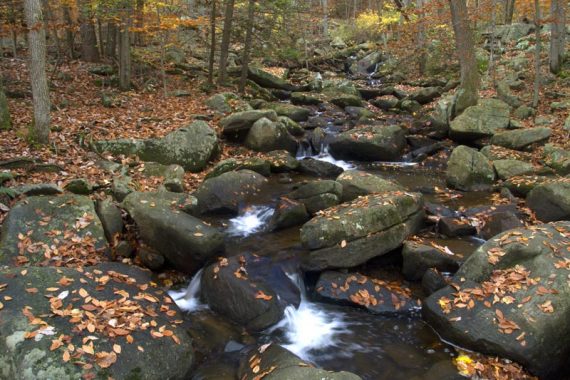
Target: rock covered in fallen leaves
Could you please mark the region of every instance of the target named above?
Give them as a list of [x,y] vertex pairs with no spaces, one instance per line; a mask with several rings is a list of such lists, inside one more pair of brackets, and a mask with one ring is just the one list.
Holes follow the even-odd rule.
[[204,169],[209,162],[219,153],[219,148],[217,136],[214,130],[204,121],[195,121],[187,126],[174,131],[161,138],[141,140],[129,139],[125,139],[101,141],[94,142],[94,146],[96,150],[113,154],[135,155],[144,161],[156,162],[165,165],[177,164],[181,166],[186,170],[194,172],[198,172]]
[[353,129],[335,136],[330,143],[330,152],[336,158],[340,159],[370,161],[389,161],[394,160],[400,157],[406,145],[406,132],[400,125],[384,125],[382,126],[368,126]]
[[160,289],[153,285],[150,273],[135,267],[116,263],[107,263],[83,269],[40,267],[31,267],[24,271],[20,269],[9,269],[0,272],[2,307],[0,311],[0,359],[4,363],[2,377],[13,379],[87,379],[104,378],[127,379],[131,378],[148,379],[185,379],[192,365],[193,355],[191,341],[182,325],[182,315],[172,300]]
[[390,191],[403,190],[403,187],[400,185],[382,178],[376,175],[362,171],[356,170],[348,170],[339,175],[336,180],[338,182],[342,185],[342,201],[344,202],[351,201],[360,196],[376,193],[380,193]]
[[297,286],[292,282],[279,265],[272,264],[269,259],[252,255],[242,255],[223,258],[205,268],[201,280],[201,297],[209,305],[212,310],[252,331],[261,331],[280,321],[283,317],[285,308],[290,305],[297,307],[300,303],[300,292]]
[[321,298],[330,302],[360,307],[364,308],[374,313],[383,314],[391,314],[401,312],[409,312],[415,309],[419,306],[418,301],[411,298],[411,290],[398,281],[388,281],[366,276],[356,273],[343,273],[331,271],[326,271],[321,274],[315,288],[316,294]]
[[531,190],[527,196],[526,201],[529,208],[535,213],[537,218],[544,222],[548,222],[562,220],[570,220],[570,181],[554,181],[538,185]]
[[267,183],[267,179],[263,176],[253,171],[244,169],[224,173],[216,177],[205,180],[193,194],[198,200],[198,208],[201,213],[222,213],[237,214],[239,208],[247,199],[256,195],[262,189],[263,185]]
[[472,148],[462,145],[455,148],[449,158],[446,175],[447,185],[457,190],[470,191],[485,191],[490,190],[495,178],[495,172],[492,164],[483,154]]
[[196,198],[176,193],[161,192],[151,193],[135,192],[128,195],[123,202],[122,205],[135,222],[142,242],[160,254],[177,269],[186,273],[193,273],[206,261],[224,250],[224,236],[220,231],[186,212],[196,210]]
[[240,362],[237,378],[244,380],[257,380],[261,379],[268,380],[360,380],[360,377],[349,372],[332,372],[317,368],[313,365],[303,360],[281,346],[271,343],[250,349]]
[[557,222],[532,227],[509,230],[497,236],[479,248],[461,267],[453,279],[451,284],[428,297],[424,303],[423,317],[445,339],[457,345],[481,352],[511,359],[523,365],[533,374],[546,379],[566,378],[567,372],[566,359],[570,353],[570,327],[568,323],[570,288],[569,284],[570,266],[570,222]]
[[93,201],[87,197],[83,196],[66,194],[61,196],[30,197],[17,203],[10,211],[2,226],[2,230],[0,242],[0,262],[6,265],[43,265],[66,266],[92,265],[100,261],[109,248],[102,224],[97,215]]
[[301,228],[301,240],[304,246],[310,250],[302,259],[303,267],[308,270],[322,270],[328,268],[347,268],[359,265],[374,257],[379,256],[399,247],[407,237],[413,234],[421,225],[424,217],[423,204],[423,198],[421,194],[398,191],[363,196],[350,203],[344,203],[320,213]]
[[451,252],[444,249],[440,249],[441,246],[437,245],[432,246],[412,241],[406,241],[402,250],[403,264],[402,272],[407,280],[420,280],[428,269],[434,268],[440,271],[449,272],[455,272],[459,267],[460,263],[460,259]]

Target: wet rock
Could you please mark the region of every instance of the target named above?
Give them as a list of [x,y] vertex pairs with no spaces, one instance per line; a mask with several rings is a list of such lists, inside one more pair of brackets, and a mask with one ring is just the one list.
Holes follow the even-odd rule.
[[352,119],[356,120],[360,120],[362,122],[372,119],[375,115],[374,113],[363,107],[355,107],[349,106],[345,108],[345,111]]
[[94,143],[96,150],[103,152],[109,152],[113,154],[136,155],[143,161],[148,161],[157,162],[165,165],[176,164],[182,166],[185,170],[196,172],[203,170],[211,159],[213,159],[219,152],[218,140],[215,132],[205,121],[195,121],[188,126],[179,129],[168,134],[162,138],[141,140],[126,139],[102,141],[98,141]]
[[274,122],[266,118],[261,118],[253,124],[246,137],[245,144],[249,149],[260,152],[265,152],[282,149],[290,152],[295,153],[297,149],[297,142],[282,123]]
[[455,118],[450,124],[450,137],[457,141],[464,142],[468,142],[479,138],[492,136],[499,131],[508,127],[510,116],[510,109],[509,105],[498,99],[481,99],[478,105],[467,108],[463,113]]
[[395,281],[386,281],[362,275],[358,273],[343,273],[331,271],[326,271],[321,274],[315,288],[318,297],[330,302],[353,306],[361,307],[378,314],[392,314],[400,312],[408,312],[418,307],[418,303],[411,298],[411,291],[400,283]]
[[427,104],[431,102],[440,96],[442,92],[442,87],[425,87],[409,95],[409,99],[417,102],[420,104]]
[[68,182],[66,186],[64,188],[68,191],[75,194],[82,195],[86,195],[90,194],[93,190],[93,187],[91,183],[86,179],[80,178],[82,179],[74,179]]
[[453,151],[448,161],[448,166],[446,174],[446,179],[448,186],[459,190],[468,191],[485,191],[490,189],[495,179],[495,173],[492,165],[488,159],[481,153],[474,149],[464,146],[458,146]]
[[533,165],[522,161],[514,160],[506,159],[508,160],[497,160],[493,161],[493,165],[497,173],[498,178],[504,180],[516,176],[524,175],[528,174],[532,174],[535,170]]
[[547,144],[544,148],[544,160],[546,165],[554,170],[557,174],[562,175],[566,175],[570,174],[570,150],[566,150],[560,147],[555,146],[552,144]]
[[270,222],[271,230],[276,230],[283,229],[303,224],[311,218],[304,203],[284,197],[281,197],[277,205],[274,213]]
[[402,153],[406,145],[406,141],[405,137],[406,133],[404,129],[397,125],[390,125],[386,126],[370,126],[354,129],[340,134],[334,137],[330,143],[330,152],[335,158],[344,159],[353,159],[367,161],[389,161],[398,158]]
[[545,143],[550,137],[552,132],[550,128],[542,127],[534,127],[536,128],[520,129],[508,131],[495,134],[491,139],[491,144],[505,147],[511,149],[520,150],[524,150],[532,145]]
[[[232,341],[236,344],[247,343],[252,337],[244,333],[243,327],[236,324],[209,310],[205,309],[192,312],[187,315],[187,319],[190,323],[189,333],[192,338],[195,349],[202,357],[211,357],[219,353],[223,353],[227,345]],[[237,364],[235,369],[237,372]]]
[[257,84],[262,87],[268,88],[279,89],[289,91],[293,91],[297,90],[295,86],[292,85],[283,79],[263,70],[259,68],[253,67],[248,67],[248,78]]
[[242,160],[231,158],[221,161],[207,174],[205,178],[207,179],[216,177],[227,172],[244,169],[250,170],[260,174],[267,177],[271,174],[271,166],[269,161],[261,158],[252,157]]
[[423,276],[421,281],[422,289],[427,296],[428,296],[441,289],[448,285],[448,284],[444,276],[437,269],[433,268],[428,268],[425,272]]
[[455,237],[475,235],[477,232],[476,228],[470,224],[469,220],[464,218],[448,217],[441,217],[438,223],[438,228],[439,232],[448,237]]
[[[254,380],[258,379],[260,373],[265,373],[263,380],[360,380],[362,379],[358,376],[348,372],[332,372],[317,368],[293,354],[281,346],[271,343],[250,350],[243,358],[240,363],[238,374],[238,378],[244,380]],[[257,363],[253,367],[251,363]]]
[[524,226],[520,218],[514,212],[508,211],[501,211],[499,212],[494,212],[484,218],[484,222],[482,228],[481,226],[480,235],[483,239],[488,240],[501,233],[505,231]]
[[[192,343],[183,327],[174,321],[183,319],[182,314],[161,289],[149,285],[142,298],[140,288],[152,282],[151,274],[136,267],[115,263],[106,263],[79,271],[71,268],[31,267],[25,276],[20,275],[21,269],[9,269],[0,272],[1,283],[7,284],[2,296],[11,297],[11,301],[4,304],[0,328],[3,332],[0,342],[0,358],[4,364],[3,377],[13,379],[78,379],[88,377],[126,379],[140,378],[155,379],[160,378],[185,379],[193,364]],[[165,335],[159,339],[150,334],[158,329],[142,327],[152,322],[167,329],[172,338]],[[71,353],[72,360],[65,362],[62,358],[69,344],[77,349]],[[81,354],[81,346],[92,347],[96,355]],[[54,349],[54,340],[64,338],[62,347]],[[114,327],[112,320],[130,320]],[[92,332],[87,331],[87,324],[93,324],[98,327]],[[121,346],[120,354],[113,353],[113,345]],[[88,315],[84,312],[70,313],[85,308],[92,310]],[[26,333],[36,334],[34,339],[24,339]],[[126,334],[130,335],[136,344],[128,344]],[[94,366],[77,365],[76,359]],[[29,311],[30,318],[22,313],[25,308]],[[87,298],[76,295],[80,292],[88,294]],[[37,288],[40,292],[27,292],[31,288]],[[62,286],[62,278],[67,278],[67,285]],[[110,281],[106,286],[101,286],[102,281]],[[41,325],[31,322],[43,320]],[[94,337],[86,342],[86,335]],[[100,301],[90,304],[91,299]],[[50,292],[50,288],[60,289]],[[177,345],[172,336],[177,338]]]
[[271,264],[271,259],[249,255],[241,255],[221,259],[205,268],[202,277],[201,297],[209,305],[212,310],[252,331],[261,331],[280,321],[283,316],[284,310],[288,305],[298,306],[300,302],[299,289],[291,281],[279,266]]
[[377,51],[369,54],[364,57],[356,62],[351,68],[351,72],[354,74],[358,73],[360,74],[367,75],[375,71],[376,65],[382,61],[384,57],[382,53]]
[[205,180],[198,188],[193,195],[198,199],[198,207],[201,213],[224,213],[237,214],[239,210],[239,206],[244,203],[247,198],[256,195],[267,181],[262,175],[249,170],[240,170],[223,173],[219,176]]
[[271,172],[280,173],[286,172],[290,172],[298,169],[300,165],[300,162],[288,152],[284,150],[279,150],[275,151],[267,152],[266,157],[270,163]]
[[97,200],[95,206],[96,212],[102,224],[104,231],[106,237],[109,242],[114,242],[115,236],[122,233],[124,225],[120,209],[110,200],[111,199],[106,198],[101,200]]
[[[567,221],[507,231],[480,247],[462,266],[453,279],[454,286],[443,288],[426,299],[422,310],[424,318],[443,338],[457,345],[483,353],[505,357],[520,363],[532,373],[542,378],[562,378],[568,370],[563,361],[570,353],[570,326],[567,321],[570,305],[567,301],[570,291],[567,285],[568,273],[567,266],[570,225]],[[453,303],[460,293],[462,298],[459,302],[466,307]]]
[[306,133],[305,132],[304,128],[300,126],[297,122],[285,116],[279,116],[278,121],[278,123],[282,124],[292,136],[302,136]]
[[315,159],[311,158],[306,158],[299,161],[299,171],[305,174],[311,175],[316,177],[327,178],[335,178],[344,171],[342,168],[328,162]]
[[175,193],[160,192],[156,193],[143,193],[135,192],[126,197],[122,205],[136,223],[139,236],[146,245],[162,255],[177,269],[188,274],[192,274],[206,261],[224,250],[224,236],[217,229],[209,226],[201,220],[183,211],[189,207],[194,210],[197,206],[195,198]]
[[443,380],[463,380],[466,378],[459,374],[457,368],[451,360],[443,360],[436,363],[425,373],[424,380],[430,380],[434,379]]
[[302,259],[304,268],[308,270],[321,270],[329,268],[347,268],[356,266],[399,247],[407,237],[418,229],[423,219],[422,196],[418,193],[397,192],[392,192],[361,197],[350,203],[345,203],[333,208],[328,209],[326,213],[315,217],[301,228],[301,240],[304,246],[310,250]]
[[158,271],[162,269],[165,263],[165,258],[162,254],[155,250],[147,246],[141,246],[138,250],[138,257],[143,265],[147,268],[154,271]]
[[[103,227],[96,213],[93,201],[87,197],[67,194],[60,196],[31,196],[13,206],[2,225],[0,243],[0,264],[12,266],[17,262],[21,265],[56,265],[63,261],[72,264],[78,261],[73,255],[74,251],[81,255],[80,259],[84,260],[88,263],[97,263],[101,258],[103,253],[108,252],[108,246]],[[20,240],[19,234],[26,237],[24,241]],[[76,240],[80,240],[80,246],[76,246]],[[57,248],[63,250],[58,253]]]
[[384,179],[379,176],[362,171],[356,170],[347,170],[337,177],[336,181],[342,185],[342,201],[345,202],[351,201],[361,196],[376,193],[381,193],[391,191],[403,190],[403,187],[393,182]]
[[249,130],[258,119],[266,118],[272,121],[277,121],[278,117],[274,110],[251,110],[249,111],[236,112],[222,119],[219,123],[222,128],[224,134],[229,135]]
[[529,192],[526,198],[526,202],[529,208],[535,213],[537,218],[544,222],[548,222],[562,220],[570,220],[570,181],[561,180],[542,184],[535,187]]
[[341,203],[342,193],[342,185],[336,181],[330,180],[321,180],[307,183],[300,186],[299,188],[288,194],[289,198],[300,201],[305,205],[307,210],[310,214],[314,214],[321,210],[323,210]]
[[407,279],[413,281],[417,281],[423,278],[428,269],[433,268],[445,272],[455,272],[459,267],[459,259],[436,248],[431,246],[411,241],[406,241],[402,250],[403,262],[402,272]]

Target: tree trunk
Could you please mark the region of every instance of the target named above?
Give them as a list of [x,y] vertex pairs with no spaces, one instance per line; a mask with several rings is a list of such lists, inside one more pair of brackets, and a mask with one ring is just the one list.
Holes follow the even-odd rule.
[[[137,0],[136,3],[135,21],[135,25],[137,29],[142,29],[144,26],[144,0]],[[135,34],[135,45],[140,46],[144,45],[144,37],[142,32],[138,30]]]
[[210,20],[210,49],[209,60],[208,83],[213,86],[214,66],[215,62],[216,40],[216,6],[217,0],[211,0],[212,2]]
[[532,102],[534,108],[537,108],[539,103],[540,81],[541,80],[540,69],[541,65],[540,64],[541,44],[540,33],[540,21],[541,17],[539,0],[534,0],[535,8],[535,14],[534,18],[535,28],[535,36],[536,40],[535,49],[535,79],[534,83],[533,104]]
[[505,24],[512,24],[514,14],[515,4],[516,0],[506,0],[505,9]]
[[117,34],[117,27],[115,23],[113,22],[108,22],[107,25],[106,49],[106,53],[105,55],[112,58],[116,57]]
[[249,0],[248,9],[248,16],[246,30],[246,36],[245,43],[242,60],[242,69],[239,87],[239,92],[243,94],[245,92],[245,88],[247,79],[249,63],[251,47],[252,45],[253,33],[255,17],[255,6],[256,0]]
[[425,24],[425,16],[422,12],[426,11],[422,8],[424,7],[423,0],[417,0],[416,5],[419,11],[418,41],[419,54],[418,59],[418,70],[420,75],[424,75],[426,69],[427,59],[426,51]]
[[50,120],[50,106],[49,91],[46,73],[46,32],[43,25],[43,17],[41,4],[40,0],[24,0],[24,8],[26,23],[29,31],[28,34],[29,54],[30,58],[29,67],[33,100],[34,118],[30,137],[35,141],[42,144],[46,144],[49,142]]
[[323,18],[323,35],[326,36],[328,35],[328,0],[322,0]]
[[235,0],[225,0],[225,7],[224,26],[222,38],[220,54],[219,71],[218,79],[217,81],[218,85],[222,84],[226,81],[227,71],[227,61],[229,52],[229,48],[231,40],[232,26],[233,20],[234,6]]
[[66,5],[63,8],[63,14],[64,20],[67,25],[65,32],[65,36],[66,40],[67,48],[70,59],[75,59],[74,42],[74,35],[72,30],[73,24],[71,16],[71,12],[70,7]]
[[99,55],[97,47],[97,40],[95,28],[92,18],[92,12],[90,2],[85,0],[80,0],[78,3],[80,15],[80,34],[82,42],[82,60],[89,62],[99,62]]
[[119,88],[124,91],[130,90],[131,78],[131,59],[130,50],[131,44],[130,37],[131,15],[131,8],[128,0],[123,1],[123,6],[121,10],[121,22],[119,38]]
[[557,74],[560,72],[564,59],[566,27],[565,2],[568,0],[552,0],[551,5],[552,31],[550,43],[549,62],[550,70],[553,74]]
[[456,45],[461,71],[461,88],[457,95],[457,101],[455,111],[457,115],[470,106],[477,104],[478,100],[478,92],[480,84],[480,79],[476,60],[475,49],[472,33],[469,24],[468,14],[465,0],[449,0],[451,11],[453,27],[455,35]]
[[8,106],[8,102],[5,94],[3,88],[1,80],[0,82],[0,130],[7,130],[11,128],[11,120]]

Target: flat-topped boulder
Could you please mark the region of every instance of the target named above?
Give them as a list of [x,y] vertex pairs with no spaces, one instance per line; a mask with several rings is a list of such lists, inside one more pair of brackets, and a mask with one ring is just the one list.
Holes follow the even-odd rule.
[[0,271],[0,282],[4,284],[2,289],[3,303],[0,313],[0,360],[3,364],[2,377],[8,379],[55,379],[70,380],[90,378],[144,379],[186,379],[191,369],[194,357],[191,339],[180,322],[184,316],[163,290],[154,285],[151,273],[136,267],[118,263],[106,263],[81,269],[44,267],[30,267],[24,275],[20,267]]
[[345,202],[351,201],[361,196],[376,193],[381,193],[389,191],[393,191],[404,190],[404,188],[400,185],[373,174],[357,170],[347,170],[337,177],[336,181],[342,185],[342,201]]
[[481,99],[477,105],[469,107],[460,115],[455,118],[450,124],[450,137],[456,141],[465,142],[469,142],[475,139],[492,136],[499,131],[505,129],[509,126],[510,116],[510,109],[509,105],[498,99]]
[[134,221],[138,229],[139,236],[144,244],[166,259],[172,266],[183,272],[191,274],[198,270],[204,262],[224,251],[224,236],[218,229],[211,227],[199,219],[184,211],[195,212],[197,208],[197,202],[196,198],[174,193],[161,192],[151,193],[133,192],[126,197],[122,204]]
[[334,137],[330,143],[330,152],[335,158],[352,160],[373,161],[388,161],[396,159],[400,157],[406,145],[406,131],[398,125],[387,125],[383,126],[369,126],[356,128],[340,134]]
[[283,79],[259,68],[253,67],[248,67],[248,78],[257,84],[262,87],[268,88],[279,89],[287,91],[295,91],[297,88]]
[[131,139],[125,139],[101,141],[94,142],[94,146],[97,151],[104,152],[108,152],[112,154],[135,155],[139,157],[142,161],[151,161],[166,165],[177,164],[181,166],[188,171],[197,172],[203,170],[206,166],[219,152],[219,148],[217,136],[214,130],[204,121],[196,121],[186,127],[183,127],[168,134],[161,138],[141,140]]
[[330,180],[322,180],[318,181],[314,181],[303,184],[295,190],[287,195],[287,197],[299,201],[305,205],[306,209],[310,214],[314,214],[319,211],[336,205],[341,202],[342,194],[342,185],[336,181]]
[[245,111],[233,113],[220,120],[219,124],[223,129],[223,134],[235,134],[240,132],[247,131],[252,127],[255,122],[262,118],[266,118],[272,121],[278,121],[278,116],[274,110],[248,110],[250,111]]
[[509,230],[495,237],[476,250],[461,267],[453,279],[452,284],[436,292],[426,299],[422,310],[424,318],[444,339],[459,346],[487,354],[508,358],[521,364],[533,374],[545,379],[567,378],[568,369],[564,362],[570,353],[570,324],[568,324],[570,288],[568,284],[570,253],[567,249],[570,243],[570,222],[558,222],[531,227]]
[[329,268],[347,268],[359,265],[374,257],[379,256],[399,247],[407,237],[417,231],[423,220],[423,199],[421,194],[398,191],[362,196],[350,203],[344,203],[326,210],[301,227],[301,240],[303,244],[309,251],[302,259],[304,268],[308,270],[321,270]]
[[494,135],[491,139],[492,144],[515,150],[524,150],[535,144],[544,144],[550,137],[552,133],[552,129],[545,127],[537,127],[533,128],[519,129],[501,132]]
[[67,194],[59,196],[32,196],[15,204],[2,224],[0,243],[0,263],[11,266],[15,265],[68,266],[92,265],[101,261],[108,250],[108,244],[102,224],[96,213],[93,201],[85,196]]

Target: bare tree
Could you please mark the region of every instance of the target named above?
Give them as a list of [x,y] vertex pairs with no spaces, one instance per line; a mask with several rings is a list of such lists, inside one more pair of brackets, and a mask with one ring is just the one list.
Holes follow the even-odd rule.
[[227,71],[227,61],[229,52],[229,48],[231,40],[233,17],[235,0],[226,0],[225,5],[224,26],[220,51],[219,72],[217,82],[220,86],[222,84],[226,81]]
[[516,0],[506,0],[505,7],[505,11],[504,20],[505,24],[512,24]]
[[34,117],[30,136],[34,141],[43,144],[49,143],[50,119],[50,106],[49,91],[46,73],[46,32],[44,28],[42,8],[40,0],[24,0],[24,10],[26,22],[28,29],[29,59],[30,57],[29,68],[33,99]]
[[78,3],[80,15],[80,30],[82,53],[82,60],[89,62],[95,62],[99,61],[99,52],[97,48],[97,39],[92,18],[93,18],[91,6],[91,2],[86,0],[80,0]]
[[244,94],[247,78],[249,65],[250,55],[252,44],[254,24],[255,14],[255,10],[256,0],[249,0],[248,7],[248,14],[246,30],[246,34],[245,43],[242,60],[242,69],[240,81],[239,86],[239,92]]
[[323,35],[326,36],[328,35],[328,0],[321,0],[322,4],[323,16]]
[[0,130],[6,130],[11,128],[11,120],[6,96],[4,92],[1,80],[0,81]]
[[216,41],[216,17],[217,9],[216,11],[217,0],[211,0],[211,4],[210,27],[210,51],[209,60],[208,83],[213,86],[214,68],[215,61]]
[[552,32],[551,36],[549,58],[550,71],[554,74],[559,74],[564,58],[566,27],[566,23],[565,4],[567,0],[552,0],[551,3]]
[[121,90],[126,91],[130,89],[131,81],[131,53],[130,49],[131,47],[130,34],[132,6],[130,0],[123,0],[121,6],[120,13],[121,11],[121,22],[119,36],[119,86]]
[[535,14],[534,18],[536,43],[535,46],[535,79],[534,83],[533,104],[532,102],[534,108],[538,107],[539,102],[540,80],[541,82],[540,67],[541,69],[540,61],[541,47],[540,30],[541,24],[540,26],[541,15],[540,4],[539,0],[534,0],[535,8]]
[[458,93],[456,106],[455,110],[456,114],[459,114],[468,107],[477,104],[478,100],[478,92],[480,85],[480,78],[477,65],[475,53],[475,48],[472,33],[469,24],[468,14],[465,0],[449,0],[450,4],[453,26],[461,71],[461,85]]

